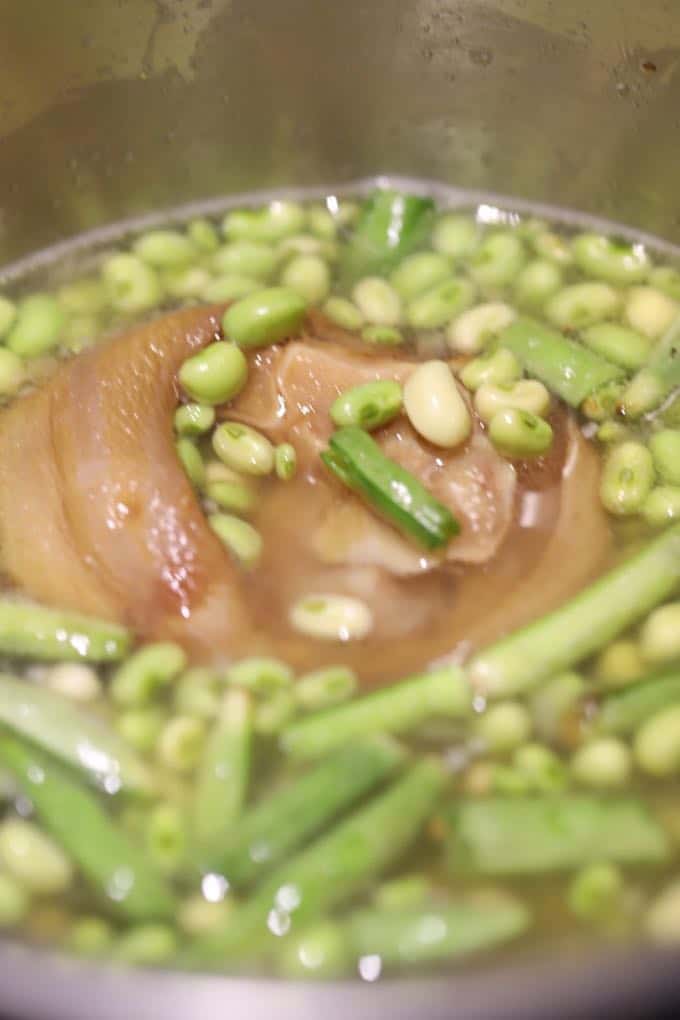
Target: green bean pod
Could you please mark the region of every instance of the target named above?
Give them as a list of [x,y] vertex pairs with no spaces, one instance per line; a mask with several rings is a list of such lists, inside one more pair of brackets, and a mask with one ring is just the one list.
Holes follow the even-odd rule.
[[125,628],[109,622],[73,613],[17,601],[0,601],[0,654],[52,661],[77,661],[112,662],[123,658],[129,650],[132,636]]

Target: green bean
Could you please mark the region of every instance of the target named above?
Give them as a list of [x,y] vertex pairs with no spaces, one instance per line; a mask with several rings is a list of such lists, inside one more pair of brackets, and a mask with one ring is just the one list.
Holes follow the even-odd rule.
[[512,761],[514,769],[526,785],[527,791],[549,794],[561,793],[568,784],[568,775],[563,762],[551,748],[539,743],[526,743],[515,750]]
[[196,401],[210,405],[225,403],[238,394],[246,383],[248,374],[247,362],[241,350],[232,344],[218,341],[209,345],[197,354],[184,362],[179,373],[179,381],[186,392]]
[[609,283],[620,285],[640,282],[647,277],[650,267],[650,259],[642,245],[621,241],[595,234],[581,234],[572,241],[572,250],[576,263],[585,275],[597,278]]
[[140,707],[148,704],[185,668],[187,661],[186,655],[181,647],[175,644],[167,642],[146,645],[139,649],[120,666],[112,678],[109,690],[111,697],[116,704],[126,707]]
[[21,787],[32,802],[38,817],[47,831],[72,859],[95,889],[107,898],[110,909],[131,920],[172,916],[174,905],[172,894],[142,853],[128,842],[101,807],[95,795],[78,785],[65,770],[38,750],[9,735],[5,735],[0,743],[0,760],[16,777]]
[[115,309],[127,314],[137,314],[148,310],[158,305],[161,301],[162,293],[158,278],[154,270],[135,255],[122,253],[110,257],[102,266],[102,278],[107,288],[110,300]]
[[472,799],[451,806],[443,817],[448,829],[446,849],[448,867],[452,874],[511,875],[530,875],[576,868],[600,862],[604,851],[611,861],[630,864],[657,863],[667,859],[670,848],[666,834],[648,812],[646,805],[634,797],[581,795]]
[[470,692],[460,669],[452,666],[410,677],[393,686],[293,723],[282,733],[281,744],[284,751],[296,758],[316,758],[357,737],[381,732],[396,734],[414,730],[428,719],[440,715],[455,719],[464,718],[470,711]]
[[400,323],[402,316],[402,309],[401,300],[396,290],[386,281],[379,277],[364,277],[355,286],[352,292],[353,299],[363,318],[374,325],[392,327]]
[[608,921],[620,906],[624,890],[624,881],[620,869],[608,863],[595,863],[582,868],[574,877],[569,886],[567,893],[567,903],[572,914],[579,919],[592,922]]
[[553,612],[502,639],[473,657],[466,670],[471,685],[493,698],[511,697],[530,689],[546,678],[586,658],[654,608],[676,590],[680,581],[680,525],[674,525],[635,554]]
[[0,295],[0,339],[4,338],[11,328],[15,321],[17,316],[17,308],[15,303],[6,297]]
[[159,761],[169,769],[176,773],[183,774],[191,773],[198,764],[205,737],[205,726],[203,720],[194,716],[187,716],[177,715],[168,720],[160,733],[156,748]]
[[582,676],[574,672],[566,672],[558,674],[534,692],[530,702],[530,709],[537,734],[544,740],[553,743],[559,743],[563,737],[563,726],[570,713],[585,693],[586,685]]
[[0,872],[0,931],[18,926],[28,915],[30,908],[30,898],[24,886],[9,875]]
[[516,313],[512,307],[502,302],[488,302],[469,309],[452,321],[447,331],[448,345],[453,351],[464,354],[478,354],[516,318]]
[[320,921],[295,937],[285,939],[276,959],[277,973],[282,977],[292,980],[304,978],[326,979],[337,978],[349,975],[356,960],[344,927],[332,921]]
[[358,686],[358,680],[354,671],[345,666],[327,666],[300,676],[295,683],[293,691],[296,703],[304,710],[312,712],[332,707],[350,699],[356,691]]
[[271,738],[281,732],[295,716],[297,707],[293,693],[289,690],[281,690],[274,693],[269,697],[255,706],[253,722],[253,730],[257,735]]
[[623,516],[639,513],[651,491],[654,483],[654,467],[651,452],[641,443],[630,440],[614,447],[606,459],[601,478],[600,492],[602,503],[609,512],[618,516]]
[[292,258],[283,269],[280,280],[281,284],[297,294],[308,304],[313,305],[321,304],[329,294],[331,283],[330,271],[325,261],[317,254],[299,254]]
[[434,329],[442,327],[453,320],[473,303],[475,295],[475,287],[470,281],[461,277],[453,277],[438,284],[409,301],[406,312],[409,325],[415,329]]
[[195,437],[203,435],[211,430],[215,421],[215,412],[213,407],[197,403],[189,403],[179,407],[175,413],[174,420],[175,430],[181,435],[189,437]]
[[258,889],[247,905],[235,913],[223,930],[196,941],[188,952],[189,960],[227,959],[234,955],[239,956],[268,937],[267,926],[293,922],[294,929],[301,928],[352,899],[388,869],[412,844],[440,797],[445,783],[445,776],[438,762],[426,757],[410,768],[404,776],[275,871]]
[[231,305],[224,314],[222,322],[225,336],[241,348],[248,350],[273,344],[297,332],[301,327],[307,308],[305,300],[295,291],[288,287],[274,287],[254,292]]
[[177,948],[177,939],[173,930],[169,926],[158,924],[145,924],[127,930],[119,939],[113,949],[113,958],[127,964],[145,966],[159,965],[168,961],[175,955]]
[[251,692],[258,697],[268,697],[277,691],[289,689],[293,681],[293,670],[282,661],[278,659],[263,657],[252,657],[238,661],[230,666],[226,674],[226,682],[231,685],[239,687]]
[[479,389],[482,385],[489,384],[493,386],[506,386],[514,384],[521,377],[521,368],[515,356],[508,349],[500,348],[492,353],[472,359],[459,371],[459,378],[466,388],[474,392]]
[[207,302],[214,303],[229,302],[243,298],[253,293],[261,288],[261,282],[251,277],[234,274],[217,276],[207,282],[200,294],[201,299]]
[[246,240],[239,240],[226,245],[219,249],[214,255],[211,261],[213,268],[218,274],[228,277],[243,277],[259,281],[260,285],[272,276],[276,268],[278,260],[276,253],[270,245]]
[[403,335],[398,329],[388,326],[370,325],[363,328],[361,332],[361,338],[367,343],[372,345],[390,347],[401,345],[404,341]]
[[651,286],[673,299],[680,302],[680,271],[671,267],[656,267],[651,270],[649,277],[649,282]]
[[515,408],[507,408],[496,413],[489,421],[488,430],[489,437],[495,448],[507,456],[524,458],[540,456],[549,450],[553,441],[553,431],[550,425],[541,418],[530,412]]
[[321,454],[322,461],[347,485],[362,496],[370,505],[399,529],[425,547],[431,549],[446,545],[459,530],[458,524],[446,507],[435,499],[413,475],[385,456],[370,436],[359,428],[349,426],[338,430],[332,435],[328,449]]
[[9,656],[27,657],[43,661],[73,661],[112,662],[123,658],[128,652],[132,637],[125,628],[96,618],[52,609],[34,604],[3,599],[0,603],[0,653]]
[[434,227],[432,234],[432,247],[438,252],[452,259],[461,259],[471,254],[478,246],[481,234],[480,227],[471,216],[453,213],[449,213],[440,217]]
[[359,958],[377,955],[384,967],[403,967],[431,964],[438,961],[453,961],[502,944],[520,935],[530,926],[530,913],[519,900],[504,894],[487,897],[471,897],[446,905],[386,911],[364,909],[350,915],[346,923],[350,944]]
[[680,486],[680,430],[672,429],[663,429],[652,435],[649,441],[649,448],[653,458],[655,470],[662,481],[670,486]]
[[186,864],[188,845],[188,836],[186,820],[182,811],[175,805],[168,803],[160,803],[151,810],[145,822],[145,845],[149,858],[162,874],[168,876],[177,875]]
[[0,348],[0,396],[12,396],[19,390],[26,379],[26,371],[22,359],[16,354],[11,351],[4,348]]
[[26,738],[83,772],[87,777],[111,793],[121,788],[131,792],[148,792],[152,786],[149,772],[130,749],[106,724],[74,707],[62,696],[33,684],[0,674],[0,723]]
[[222,223],[224,234],[231,240],[249,240],[268,243],[274,243],[288,236],[298,233],[304,224],[305,212],[299,204],[285,200],[274,200],[261,209],[234,210],[227,213]]
[[616,316],[620,306],[620,297],[616,290],[604,283],[587,282],[570,285],[562,289],[549,300],[545,308],[545,315],[553,325],[561,329],[583,329],[596,323]]
[[489,707],[475,723],[475,733],[482,741],[486,750],[490,753],[505,753],[515,749],[526,741],[531,733],[532,723],[531,717],[527,709],[520,702],[500,702]]
[[645,672],[645,664],[639,643],[631,639],[620,639],[607,645],[598,655],[594,665],[594,670],[599,686],[611,688],[624,686],[639,678]]
[[108,954],[112,946],[114,935],[110,924],[102,918],[94,916],[82,916],[74,921],[68,935],[67,947],[70,953],[87,958],[95,958],[102,957]]
[[503,232],[496,232],[486,236],[470,258],[470,274],[478,285],[488,291],[493,291],[507,286],[514,281],[526,262],[526,253],[522,240],[514,234]]
[[208,220],[204,218],[198,218],[189,222],[187,226],[187,236],[197,251],[207,254],[211,254],[216,251],[219,246],[219,237],[216,227]]
[[444,361],[433,360],[419,364],[406,381],[403,392],[404,409],[415,430],[429,442],[437,446],[449,448],[459,445],[469,436],[472,426],[472,420],[466,404],[459,391],[449,367]]
[[73,869],[71,863],[60,847],[33,823],[20,818],[7,818],[0,825],[0,864],[31,893],[42,895],[56,895],[65,893],[73,882]]
[[630,326],[649,339],[656,340],[669,329],[673,322],[677,317],[680,310],[680,305],[661,292],[651,287],[633,287],[628,291],[624,311],[625,317]]
[[298,632],[319,640],[345,641],[362,639],[369,634],[373,626],[373,615],[369,607],[361,600],[347,596],[321,593],[304,596],[292,605],[289,615],[290,625]]
[[257,476],[269,475],[274,467],[275,454],[272,444],[260,433],[248,426],[235,422],[228,421],[221,424],[213,434],[212,444],[215,452],[222,462],[235,471]]
[[449,260],[442,255],[435,252],[420,252],[409,256],[394,270],[390,277],[390,283],[403,299],[407,302],[440,283],[451,276],[451,266]]
[[630,382],[621,401],[621,411],[627,416],[635,419],[659,406],[665,398],[680,382],[680,315],[677,315],[662,338],[655,345],[647,366],[639,371]]
[[645,721],[636,732],[633,748],[636,764],[646,773],[657,778],[662,778],[677,775],[680,770],[680,704],[674,704],[660,710]]
[[16,318],[5,341],[10,351],[23,358],[34,358],[48,353],[58,345],[65,322],[65,314],[54,297],[46,294],[34,294],[24,299],[19,305]]
[[205,466],[199,449],[192,439],[181,437],[175,442],[175,448],[177,456],[187,477],[194,488],[199,489],[203,487],[205,480]]
[[625,787],[630,780],[632,769],[632,757],[628,746],[616,737],[606,736],[590,741],[575,751],[571,761],[572,776],[582,785],[597,790],[619,789]]
[[529,318],[518,318],[501,335],[500,343],[513,353],[527,373],[540,380],[551,390],[573,407],[579,406],[587,396],[608,382],[621,378],[624,373],[620,367],[612,364],[600,356],[545,326]]
[[645,501],[642,508],[642,514],[647,523],[653,527],[662,527],[680,519],[680,486],[658,486],[653,489]]
[[149,707],[124,711],[117,717],[116,728],[118,733],[125,743],[140,753],[148,753],[153,750],[167,720],[167,714],[163,709],[157,706],[149,706]]
[[518,305],[534,311],[540,310],[553,295],[558,292],[562,285],[562,274],[558,265],[547,260],[537,259],[527,264],[520,272],[515,282],[514,289],[514,298]]
[[365,320],[364,316],[354,303],[344,298],[336,296],[331,296],[324,304],[322,309],[325,315],[335,324],[347,330],[358,330],[364,325]]
[[294,446],[289,443],[282,443],[275,447],[274,456],[274,466],[275,472],[278,478],[283,481],[289,481],[295,476],[297,468],[297,454]]
[[390,271],[408,255],[419,248],[426,239],[433,219],[435,206],[431,199],[387,190],[380,190],[374,192],[363,204],[353,233],[343,251],[341,263],[341,275],[346,287],[364,276]]
[[640,648],[643,658],[650,663],[663,663],[680,657],[680,602],[673,602],[659,607],[652,612],[644,622],[640,632]]
[[245,801],[251,766],[252,708],[250,697],[244,690],[232,689],[225,693],[216,723],[203,751],[194,795],[193,828],[194,845],[201,863],[210,868],[212,860],[218,859],[242,812]]
[[263,543],[260,533],[250,524],[231,514],[221,513],[215,513],[208,516],[208,522],[211,528],[226,548],[239,562],[242,566],[248,569],[254,567],[260,559],[262,553]]
[[357,426],[370,431],[386,424],[393,420],[402,408],[402,386],[394,380],[378,380],[373,382],[358,385],[341,393],[331,406],[329,415],[336,426]]
[[583,342],[593,351],[610,362],[628,371],[634,371],[642,367],[647,361],[650,351],[650,343],[645,337],[631,329],[611,323],[597,323],[584,330],[581,335]]
[[196,259],[197,253],[195,246],[189,238],[177,231],[167,229],[150,231],[139,238],[133,245],[133,252],[138,257],[155,268],[169,268],[184,267]]
[[677,669],[657,674],[653,674],[641,677],[639,682],[623,690],[608,694],[602,699],[598,713],[593,722],[593,728],[596,733],[624,736],[630,735],[652,716],[664,709],[680,703],[680,673]]

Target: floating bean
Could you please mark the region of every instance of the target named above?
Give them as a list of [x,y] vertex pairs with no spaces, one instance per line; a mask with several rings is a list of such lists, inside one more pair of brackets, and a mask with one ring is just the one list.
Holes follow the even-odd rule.
[[394,380],[379,380],[377,381],[358,385],[344,392],[335,400],[330,409],[330,416],[335,425],[339,427],[352,425],[361,427],[370,431],[388,423],[400,412],[402,404],[402,386]]
[[531,698],[530,706],[535,728],[541,739],[552,742],[559,742],[563,736],[563,725],[573,707],[579,703],[586,690],[585,680],[580,674],[573,672],[564,672],[557,675],[538,688]]
[[175,685],[173,696],[173,707],[178,715],[195,715],[210,721],[215,718],[219,704],[219,692],[220,686],[218,674],[209,668],[195,667],[186,671]]
[[480,305],[465,312],[452,322],[447,331],[448,346],[454,351],[465,354],[477,354],[485,348],[487,344],[512,322],[516,317],[516,312],[508,305],[501,302],[493,302]]
[[248,296],[261,288],[261,282],[251,277],[232,274],[217,277],[208,281],[200,294],[201,299],[207,302],[215,303],[228,302]]
[[518,380],[522,373],[521,367],[515,355],[506,348],[500,348],[493,353],[470,360],[459,372],[459,377],[468,390],[475,392],[481,385],[488,384],[496,386],[510,385]]
[[157,753],[159,761],[168,768],[179,773],[187,773],[192,772],[198,763],[200,755],[205,739],[205,725],[202,720],[193,716],[175,716],[166,723],[159,737],[157,747]]
[[645,671],[645,660],[639,643],[630,639],[619,639],[608,644],[598,655],[595,662],[595,673],[598,680],[598,685],[603,685],[609,688],[616,688],[624,686],[638,679]]
[[212,282],[212,278],[207,270],[199,266],[163,270],[160,277],[162,287],[168,295],[178,300],[199,299]]
[[520,272],[515,282],[514,289],[514,298],[518,305],[531,310],[536,310],[542,308],[546,301],[556,293],[562,285],[562,274],[558,265],[550,261],[537,259],[527,264]]
[[409,256],[394,270],[390,277],[390,283],[403,299],[407,302],[440,283],[452,275],[450,262],[446,257],[435,252],[420,252]]
[[132,655],[118,668],[110,683],[109,693],[115,703],[124,707],[141,707],[150,703],[186,666],[186,655],[181,646],[167,642],[146,645]]
[[203,460],[200,451],[194,442],[188,438],[180,438],[175,445],[176,453],[189,480],[195,488],[201,488],[205,480],[205,473]]
[[454,277],[438,284],[411,300],[407,308],[407,320],[414,329],[436,329],[444,326],[472,304],[475,294],[475,288],[467,279]]
[[652,287],[632,287],[628,292],[625,303],[624,312],[625,319],[631,327],[650,339],[655,340],[662,336],[671,325],[680,311],[680,305],[666,295]]
[[283,200],[274,200],[262,209],[237,210],[227,213],[222,224],[224,233],[230,240],[244,239],[272,243],[299,232],[304,225],[305,213],[301,206],[294,202]]
[[291,259],[284,268],[280,280],[281,284],[299,295],[307,304],[320,304],[326,299],[330,290],[330,271],[325,261],[317,255],[311,254],[300,254]]
[[46,294],[35,294],[26,298],[20,303],[15,321],[5,341],[10,351],[23,358],[35,358],[50,352],[58,345],[65,322],[65,315],[55,298]]
[[366,326],[361,332],[361,337],[369,344],[388,347],[401,345],[404,341],[402,333],[398,329],[388,326],[371,325],[373,326]]
[[68,858],[57,844],[34,824],[19,818],[8,818],[0,824],[0,862],[8,872],[30,892],[40,895],[55,895],[64,892],[71,884],[73,877],[73,868]]
[[653,434],[649,441],[649,448],[653,459],[655,470],[662,481],[673,486],[680,486],[680,430],[670,429],[664,429]]
[[332,240],[336,237],[337,231],[337,224],[332,214],[325,208],[321,206],[312,206],[307,211],[307,219],[309,230],[317,237],[327,240]]
[[616,737],[602,737],[586,744],[577,750],[571,759],[571,773],[578,783],[593,789],[602,790],[619,789],[625,787],[630,779],[632,768],[632,757],[628,746]]
[[513,750],[525,742],[531,733],[532,725],[531,715],[522,703],[509,701],[496,704],[488,708],[476,722],[475,733],[483,742],[486,749],[491,753],[506,753]]
[[305,711],[317,711],[339,704],[348,699],[357,691],[358,681],[356,674],[346,666],[329,666],[305,674],[298,678],[294,686],[293,692],[296,703]]
[[615,316],[620,306],[620,298],[616,290],[604,283],[587,282],[570,285],[561,290],[550,299],[545,308],[545,315],[553,324],[561,329],[582,329]]
[[197,253],[192,241],[186,236],[177,231],[171,230],[155,230],[142,235],[133,246],[134,254],[147,263],[155,268],[183,267],[195,260]]
[[111,302],[116,309],[127,314],[134,314],[149,310],[160,303],[162,294],[159,280],[154,270],[135,255],[122,253],[110,257],[102,266],[102,278],[107,288]]
[[174,420],[175,430],[181,435],[189,437],[195,437],[205,434],[213,427],[215,420],[215,412],[212,406],[195,403],[191,403],[180,406],[175,413]]
[[276,446],[274,453],[274,466],[275,472],[278,478],[283,481],[289,481],[295,476],[297,467],[297,456],[295,448],[291,443],[283,443]]
[[632,371],[636,370],[646,363],[650,352],[650,345],[648,339],[633,330],[611,323],[596,323],[583,331],[580,337],[589,348],[615,364]]
[[274,467],[275,456],[274,448],[268,439],[251,427],[240,423],[227,421],[221,424],[213,433],[212,444],[215,452],[222,462],[232,469],[249,475],[262,476],[270,474]]
[[600,493],[603,505],[611,513],[618,516],[624,516],[639,513],[652,488],[654,481],[654,468],[651,454],[647,448],[639,442],[627,441],[615,447],[609,454],[605,462],[601,480]]
[[651,663],[664,663],[680,657],[680,602],[673,602],[659,607],[651,612],[643,624],[640,631],[640,647],[643,658]]
[[526,252],[521,239],[514,234],[501,232],[488,235],[482,242],[472,256],[470,262],[470,273],[477,284],[489,292],[509,285],[516,278],[526,261]]
[[641,244],[615,240],[602,235],[592,234],[582,234],[573,239],[572,246],[572,253],[577,264],[585,275],[597,278],[609,283],[620,285],[639,282],[645,279],[650,269],[650,258]]
[[439,218],[432,232],[432,247],[438,252],[452,259],[460,259],[471,254],[477,248],[481,236],[480,227],[471,216],[449,213]]
[[573,261],[573,254],[569,244],[563,237],[549,230],[536,232],[532,239],[532,244],[536,252],[540,257],[563,267],[571,265]]
[[657,778],[663,778],[675,775],[680,771],[680,705],[675,704],[658,712],[642,724],[635,735],[633,750],[637,765],[646,773]]
[[475,408],[482,420],[488,423],[500,411],[510,409],[526,411],[539,417],[543,417],[548,413],[550,405],[550,394],[544,385],[536,380],[528,379],[521,379],[514,384],[502,386],[484,383],[477,389],[474,400]]
[[179,372],[179,381],[184,389],[194,400],[204,404],[213,405],[224,403],[230,400],[239,393],[247,381],[248,369],[246,358],[240,349],[231,343],[217,342],[209,345],[201,351],[184,362]]
[[288,287],[274,287],[254,292],[231,305],[224,314],[222,322],[226,337],[242,348],[248,350],[273,344],[297,332],[301,326],[307,309],[305,300],[294,290]]
[[289,618],[291,626],[299,632],[320,640],[344,641],[358,640],[367,636],[371,631],[373,624],[372,614],[368,606],[360,600],[346,596],[327,594],[315,594],[306,596],[297,601],[291,609]]
[[419,365],[408,378],[403,389],[404,408],[411,423],[418,433],[435,445],[447,448],[457,446],[469,436],[472,426],[470,413],[447,364],[442,361],[429,361]]
[[210,261],[214,269],[220,276],[248,278],[262,282],[267,280],[273,275],[278,261],[276,253],[272,247],[266,244],[245,240],[230,243],[218,249]]
[[555,793],[563,791],[568,784],[568,776],[566,768],[563,762],[551,748],[545,745],[536,742],[523,744],[515,750],[512,761],[515,769],[521,778],[527,785],[529,790],[541,793]]
[[680,486],[659,486],[653,488],[643,505],[641,512],[647,523],[653,527],[662,527],[670,524],[680,518]]
[[154,705],[142,708],[126,710],[119,715],[116,722],[116,729],[121,738],[135,750],[143,754],[150,752],[155,746],[167,719],[166,712],[161,708]]
[[218,513],[209,515],[208,520],[209,525],[230,553],[234,555],[241,565],[247,568],[255,567],[261,556],[263,545],[262,536],[253,526],[237,517],[230,514]]
[[88,316],[96,318],[108,306],[109,296],[103,282],[96,278],[86,278],[74,281],[61,287],[57,294],[57,299],[61,307],[72,317]]
[[332,296],[324,303],[322,311],[334,323],[344,329],[351,330],[358,330],[364,325],[365,319],[364,315],[354,303],[342,297]]
[[187,236],[194,246],[196,250],[206,254],[210,254],[216,251],[219,246],[219,236],[216,227],[208,220],[203,218],[199,218],[189,222],[187,226]]
[[400,323],[402,316],[401,300],[396,290],[386,281],[379,277],[365,277],[357,283],[353,290],[352,297],[362,316],[370,323],[380,326],[395,326]]
[[549,423],[531,412],[515,408],[506,408],[495,413],[488,423],[488,434],[495,448],[507,456],[520,458],[540,456],[549,450],[553,441],[553,431]]

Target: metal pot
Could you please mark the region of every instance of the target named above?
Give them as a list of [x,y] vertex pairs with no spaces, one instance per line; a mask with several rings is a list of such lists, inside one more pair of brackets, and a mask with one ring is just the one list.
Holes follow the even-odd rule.
[[[105,223],[195,200],[256,188],[340,182],[381,172],[432,178],[467,188],[577,208],[680,242],[680,192],[676,183],[680,100],[680,22],[674,0],[570,0],[317,0],[100,0],[63,4],[34,0],[0,0],[0,264]],[[121,974],[16,948],[0,949],[0,1010],[13,1017],[113,1020],[133,1015],[170,1020],[211,1018],[221,1012],[236,1017],[373,1017],[466,1018],[599,1016],[614,1009],[641,1016],[677,1015],[680,993],[675,957],[628,955],[607,960],[531,961],[523,967],[436,980],[312,987],[172,974]]]

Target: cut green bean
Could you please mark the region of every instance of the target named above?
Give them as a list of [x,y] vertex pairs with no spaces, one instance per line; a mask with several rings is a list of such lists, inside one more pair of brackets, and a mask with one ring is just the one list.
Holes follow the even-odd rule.
[[110,687],[110,695],[116,704],[126,707],[140,707],[146,705],[156,697],[158,693],[180,674],[187,664],[186,655],[180,646],[169,642],[145,645],[138,650],[121,665],[113,676]]
[[400,345],[404,343],[404,337],[400,330],[390,326],[380,325],[370,325],[363,328],[361,332],[361,338],[368,344],[376,346],[392,347]]
[[26,371],[23,360],[16,354],[9,350],[4,348],[0,348],[0,396],[13,396],[21,387],[26,379]]
[[215,846],[211,866],[237,888],[251,884],[314,836],[345,809],[376,787],[404,763],[405,755],[397,744],[385,738],[377,737],[352,742],[321,761],[314,769],[291,781],[289,785],[271,794],[244,814],[219,847]]
[[582,331],[581,338],[590,349],[613,364],[631,372],[635,371],[645,364],[649,356],[651,347],[648,339],[631,329],[612,323],[598,323]]
[[142,966],[157,966],[168,961],[175,955],[177,948],[177,938],[174,931],[168,926],[160,924],[146,924],[128,929],[114,945],[112,954],[114,959],[129,965]]
[[334,594],[312,593],[297,600],[292,606],[289,613],[289,624],[298,632],[318,640],[341,641],[361,640],[371,632],[373,625],[373,613],[367,604],[359,599],[348,596]]
[[330,409],[330,416],[336,426],[356,426],[370,431],[388,423],[396,417],[402,407],[402,386],[394,380],[378,380],[378,381],[362,384],[345,391],[335,400]]
[[659,266],[651,270],[649,277],[649,283],[655,288],[674,300],[680,302],[680,271],[675,268],[667,266]]
[[604,852],[612,862],[631,864],[655,864],[667,860],[670,849],[667,836],[641,801],[631,797],[595,797],[588,794],[524,798],[507,798],[495,797],[466,801],[452,807],[443,818],[448,825],[447,862],[451,874],[512,875],[532,875],[581,867],[601,861]]
[[210,867],[213,860],[220,856],[223,847],[231,834],[244,806],[251,765],[252,709],[250,697],[245,691],[233,689],[225,693],[215,726],[204,749],[199,769],[194,799],[193,822],[193,840],[201,863]]
[[0,673],[0,723],[42,747],[65,762],[79,769],[90,779],[112,794],[121,788],[129,792],[149,792],[152,787],[151,775],[146,767],[126,744],[106,725],[95,717],[82,712],[63,697],[45,689]]
[[211,501],[220,509],[237,514],[247,514],[254,508],[257,502],[257,496],[249,485],[244,481],[234,482],[224,481],[205,484],[203,491],[206,500]]
[[23,602],[6,600],[0,602],[0,653],[5,655],[31,658],[43,661],[75,661],[114,662],[126,656],[131,643],[131,633],[123,627],[98,619]]
[[622,377],[624,373],[620,367],[609,362],[595,353],[534,320],[522,317],[518,319],[503,331],[500,338],[501,344],[513,353],[527,373],[540,380],[551,390],[573,407],[578,407],[584,399],[604,384]]
[[389,271],[424,243],[431,227],[435,207],[432,199],[402,194],[395,191],[382,190],[374,192],[364,203],[353,233],[343,252],[341,263],[341,274],[346,287],[363,276]]
[[532,721],[529,712],[521,703],[507,701],[490,706],[480,717],[475,724],[475,733],[482,741],[486,750],[490,753],[498,753],[503,754],[513,750],[522,744],[529,738],[532,727]]
[[94,888],[106,898],[111,910],[130,920],[171,917],[174,911],[174,900],[171,892],[140,850],[128,842],[100,805],[96,795],[78,785],[64,769],[41,752],[12,736],[5,735],[0,743],[0,760],[16,777],[20,785],[33,804],[38,817],[46,829],[77,865]]
[[335,432],[331,438],[329,448],[321,455],[324,462],[334,473],[398,528],[427,548],[432,549],[446,545],[459,531],[459,526],[447,508],[433,497],[414,476],[386,457],[367,433],[357,427],[345,427]]
[[247,905],[235,913],[224,930],[195,941],[188,953],[189,960],[224,959],[242,956],[250,950],[270,940],[278,925],[292,923],[297,930],[352,899],[388,869],[411,845],[432,812],[444,789],[445,776],[438,762],[427,758],[414,765],[403,777],[277,870],[259,888]]
[[546,677],[571,667],[599,649],[673,593],[680,582],[680,525],[674,525],[645,547],[552,613],[517,631],[474,656],[466,670],[473,687],[494,698],[511,697],[530,689]]
[[102,918],[94,916],[83,916],[75,920],[69,932],[67,944],[70,953],[87,958],[96,958],[106,956],[110,951],[113,943],[114,935],[110,924]]
[[680,383],[680,315],[677,315],[654,348],[647,365],[636,374],[627,387],[621,401],[621,412],[635,419],[659,406],[667,395]]
[[428,719],[442,715],[452,719],[464,718],[470,711],[470,692],[459,667],[445,667],[404,680],[388,688],[316,715],[311,715],[292,724],[282,733],[281,746],[285,752],[297,758],[317,758],[357,737],[381,732],[395,734],[412,731]]

